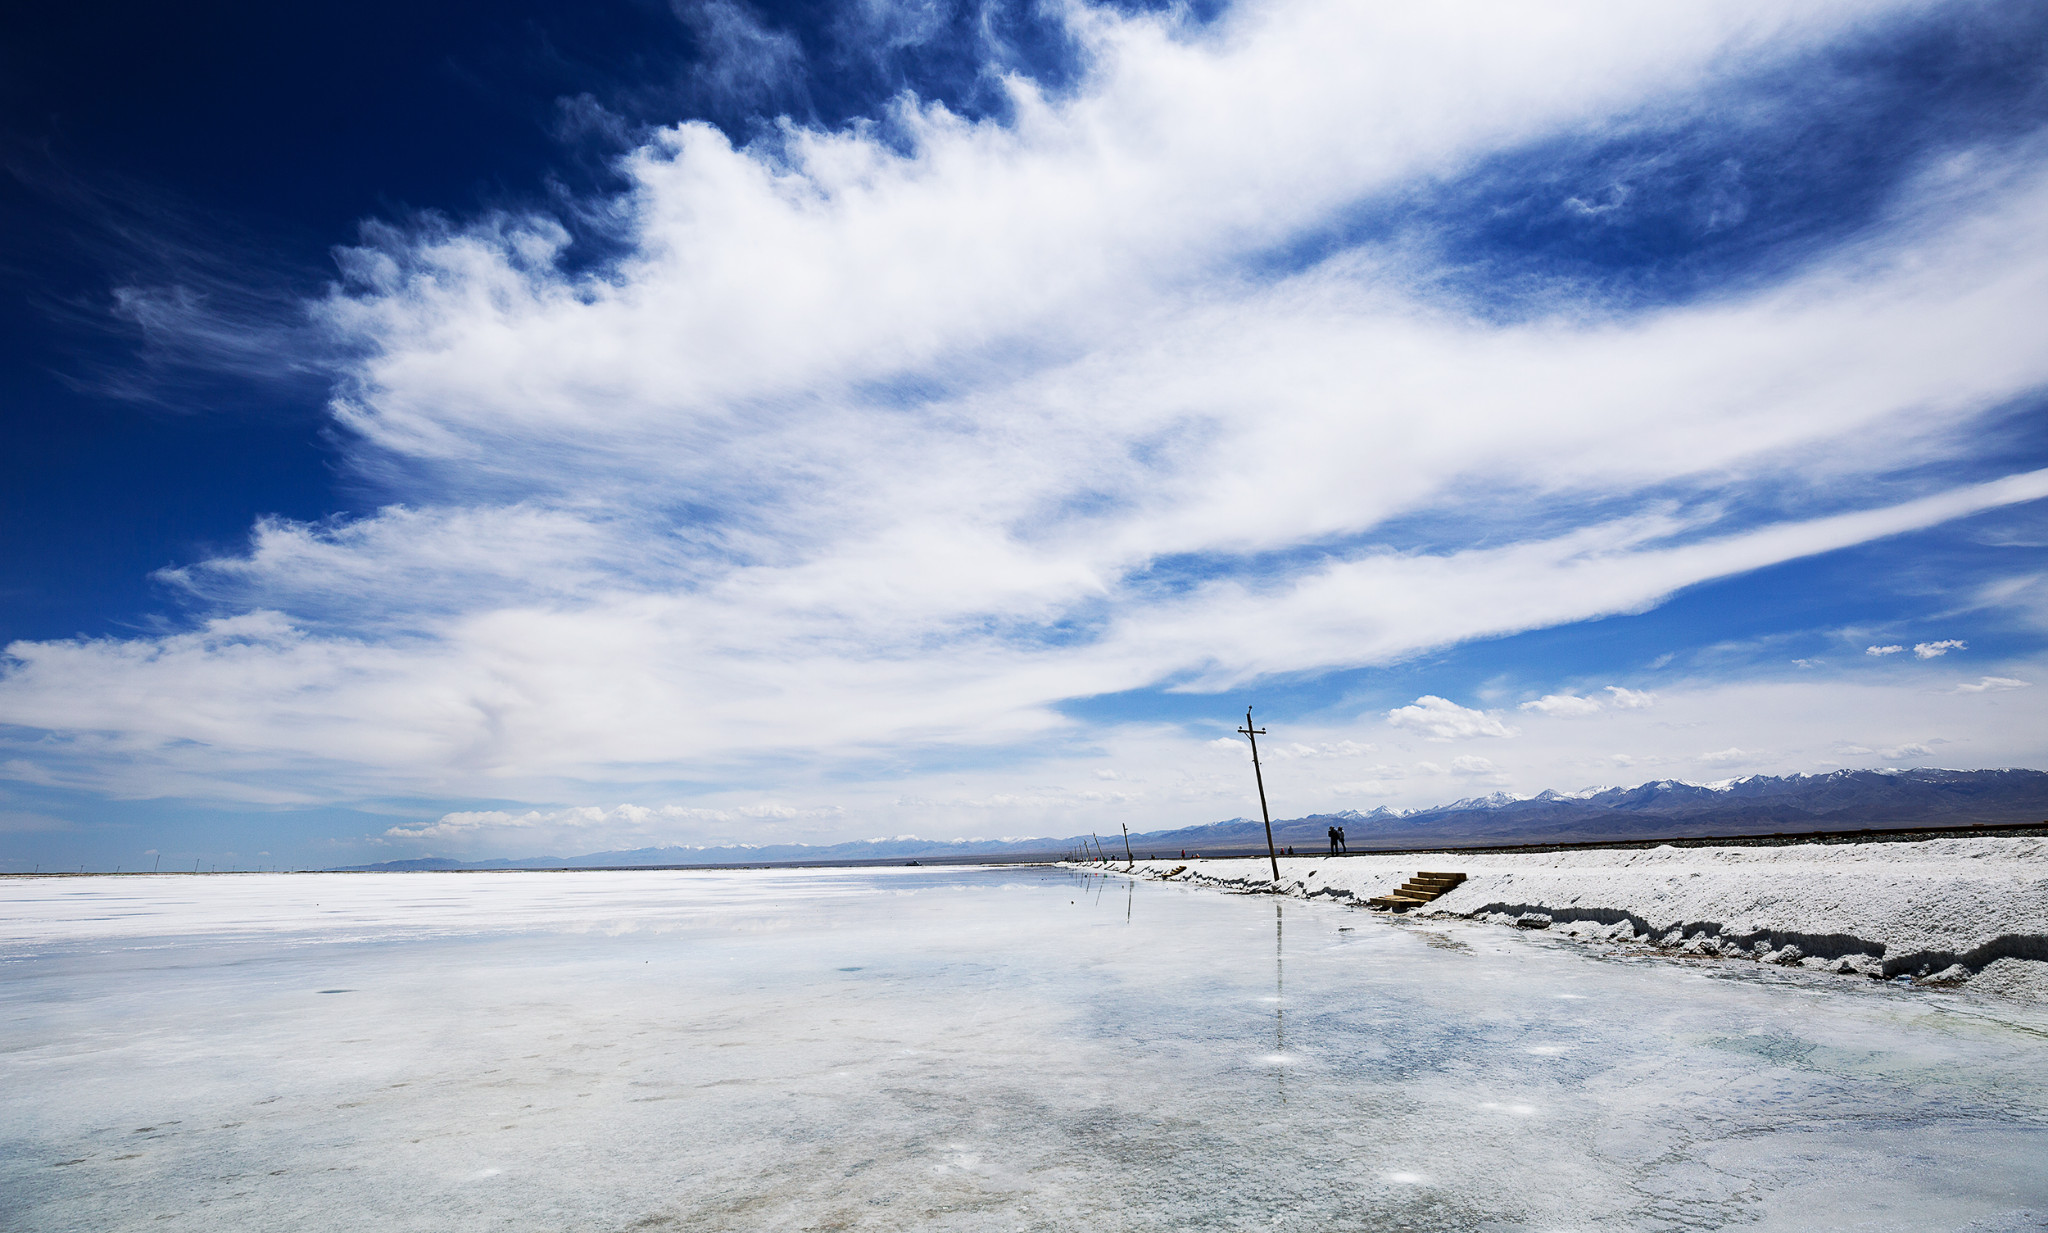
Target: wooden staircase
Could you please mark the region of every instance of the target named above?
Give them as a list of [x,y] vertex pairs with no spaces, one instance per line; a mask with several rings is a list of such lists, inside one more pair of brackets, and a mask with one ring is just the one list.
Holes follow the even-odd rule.
[[1399,911],[1430,902],[1467,880],[1463,872],[1425,872],[1417,874],[1392,893],[1367,900],[1369,906]]

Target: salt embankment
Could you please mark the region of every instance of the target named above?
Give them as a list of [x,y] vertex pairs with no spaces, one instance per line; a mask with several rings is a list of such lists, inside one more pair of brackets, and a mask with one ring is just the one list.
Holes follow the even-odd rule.
[[[1458,853],[1281,858],[1281,890],[1289,895],[1357,904],[1392,891],[1417,871],[1463,872],[1467,881],[1408,916],[1461,918],[1550,930],[1588,941],[1637,942],[1681,955],[1744,959],[1884,979],[1952,985],[2048,1002],[2048,838],[1937,838],[1924,841],[1507,853]],[[1270,866],[1264,857],[1149,861],[1110,867],[1139,876],[1239,890],[1271,890]]]

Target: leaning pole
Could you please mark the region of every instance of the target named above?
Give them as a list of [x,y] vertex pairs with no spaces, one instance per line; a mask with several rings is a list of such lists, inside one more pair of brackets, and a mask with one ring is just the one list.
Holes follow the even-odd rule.
[[1279,888],[1280,875],[1277,865],[1277,857],[1271,827],[1270,816],[1263,788],[1262,772],[1256,746],[1256,736],[1265,733],[1265,729],[1257,729],[1252,726],[1252,709],[1248,705],[1245,726],[1236,731],[1247,736],[1250,741],[1255,772],[1273,877],[1273,887],[1277,894]]

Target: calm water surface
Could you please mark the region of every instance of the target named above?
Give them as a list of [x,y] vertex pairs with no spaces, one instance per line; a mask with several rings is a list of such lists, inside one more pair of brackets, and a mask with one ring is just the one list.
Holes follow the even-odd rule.
[[1247,1230],[2048,1229],[2048,1018],[2033,1010],[1867,982],[1615,955],[1498,927],[1398,922],[1344,908],[1032,869],[260,876],[5,880],[0,891],[0,1227],[12,1230],[1243,1229]]

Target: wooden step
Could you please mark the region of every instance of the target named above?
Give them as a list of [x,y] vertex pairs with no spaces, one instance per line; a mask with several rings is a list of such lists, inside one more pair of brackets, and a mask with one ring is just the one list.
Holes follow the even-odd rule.
[[1368,906],[1385,908],[1397,911],[1426,904],[1453,889],[1467,879],[1463,873],[1428,872],[1424,871],[1412,877],[1392,893],[1367,899]]

